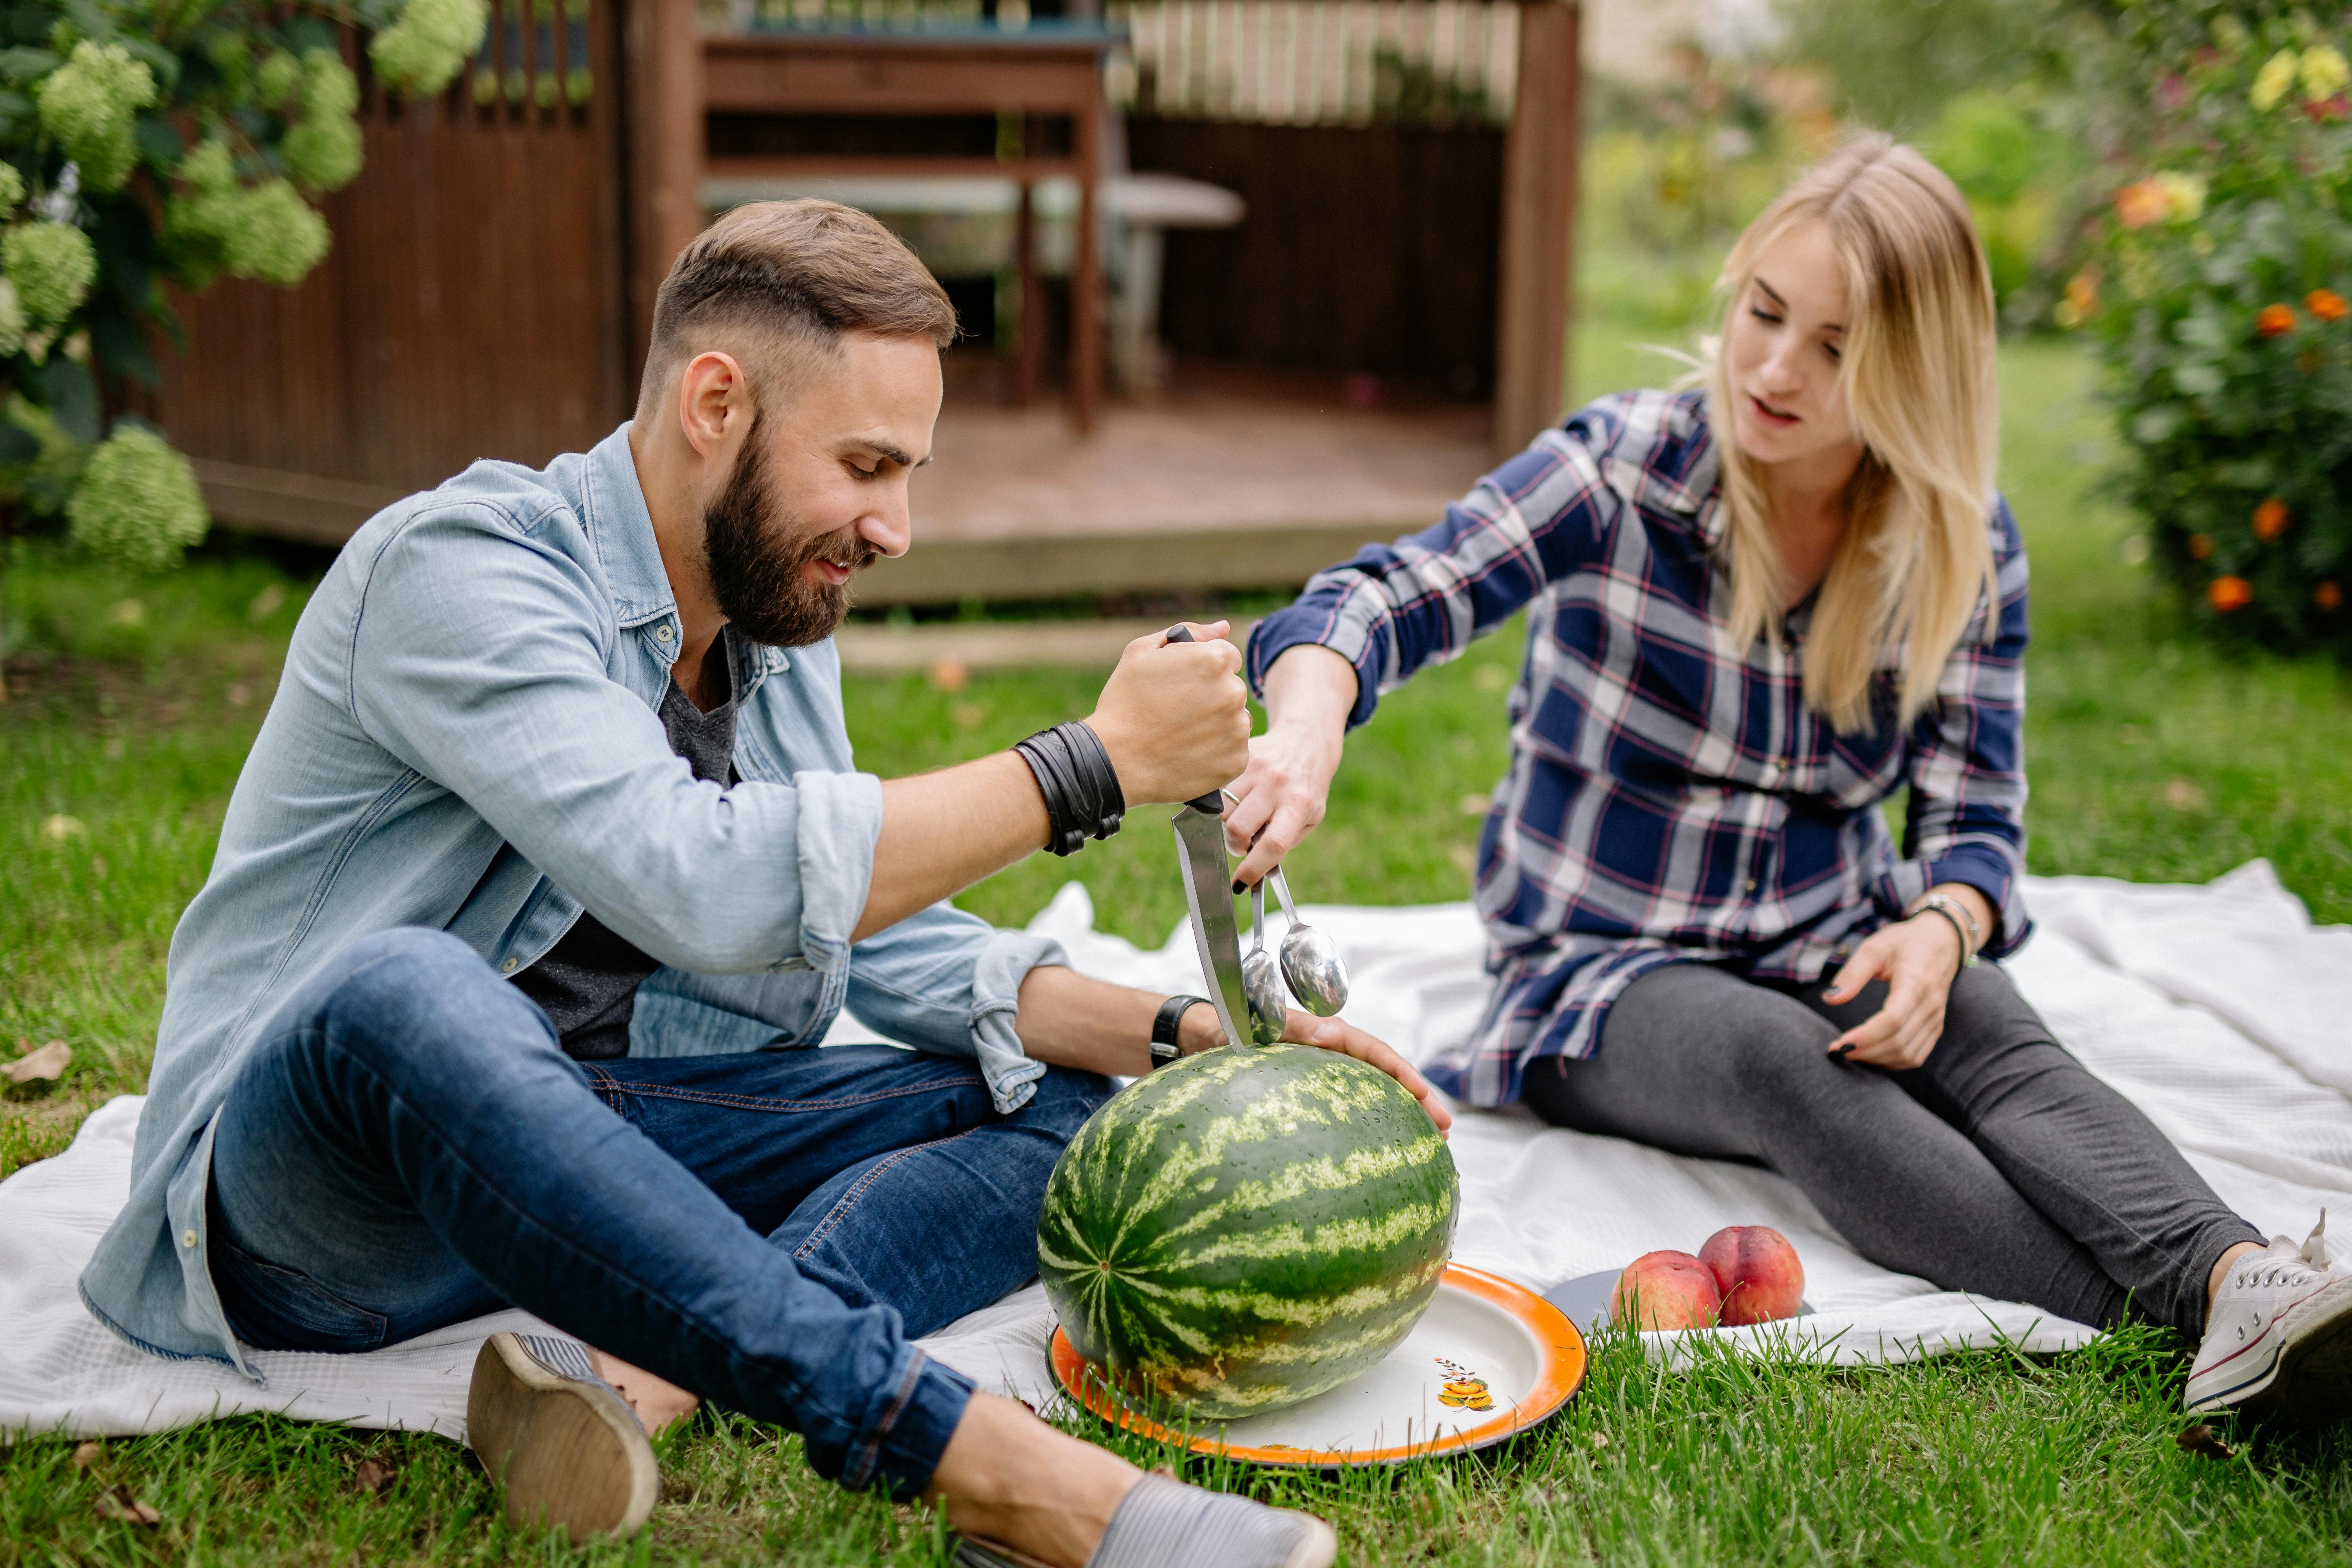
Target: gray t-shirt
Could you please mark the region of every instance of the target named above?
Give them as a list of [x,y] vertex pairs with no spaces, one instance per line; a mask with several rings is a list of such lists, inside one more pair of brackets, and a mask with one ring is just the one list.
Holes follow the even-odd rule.
[[[578,1060],[610,1059],[627,1054],[635,989],[658,967],[657,962],[583,910],[573,925],[545,955],[512,981],[546,1012],[566,1053]],[[732,764],[743,644],[729,625],[712,649],[720,700],[708,713],[698,709],[673,679],[658,709],[672,750],[688,762],[696,778],[731,785],[737,779]]]

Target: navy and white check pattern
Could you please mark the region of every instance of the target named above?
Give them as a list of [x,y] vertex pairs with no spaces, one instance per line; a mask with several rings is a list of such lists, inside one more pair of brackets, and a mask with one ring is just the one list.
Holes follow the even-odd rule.
[[[1249,641],[1252,686],[1285,649],[1306,641],[1330,647],[1356,665],[1360,690],[1350,726],[1368,721],[1379,696],[1528,609],[1526,664],[1508,701],[1512,758],[1481,836],[1475,886],[1498,984],[1479,1028],[1433,1063],[1432,1079],[1474,1105],[1508,1103],[1536,1058],[1593,1053],[1609,1005],[1639,974],[1667,962],[1712,961],[1755,977],[1811,982],[1931,884],[1959,881],[1980,889],[2002,917],[1988,956],[2011,952],[2031,930],[2019,893],[2023,846],[2022,657],[2027,639],[2027,563],[2013,517],[1997,497],[1989,516],[2000,602],[1979,608],[1940,676],[1937,700],[1908,727],[1894,723],[1896,647],[1882,651],[1873,700],[1883,719],[1870,734],[1841,737],[1803,703],[1800,658],[1811,605],[1791,613],[1785,643],[1735,647],[1727,628],[1730,590],[1716,558],[1723,526],[1716,452],[1701,393],[1633,392],[1594,402],[1486,478],[1436,525],[1316,575],[1297,603],[1263,621]],[[1899,857],[1877,806],[1907,785],[1906,825]]]

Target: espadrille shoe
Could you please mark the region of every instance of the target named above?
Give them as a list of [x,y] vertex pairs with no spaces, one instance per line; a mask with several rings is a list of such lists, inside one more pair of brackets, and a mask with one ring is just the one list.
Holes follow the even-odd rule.
[[594,1538],[626,1538],[644,1525],[659,1496],[659,1472],[646,1436],[627,1403],[595,1372],[583,1345],[567,1339],[501,1331],[486,1341],[474,1366],[467,1405],[468,1442],[493,1480],[504,1483],[507,1521],[514,1527],[559,1529],[576,1543]]
[[[1336,1557],[1337,1542],[1331,1528],[1319,1518],[1190,1486],[1155,1473],[1144,1476],[1119,1504],[1086,1568],[1328,1568]],[[958,1541],[955,1560],[960,1568],[1044,1568],[1034,1559],[1004,1546],[967,1536]]]

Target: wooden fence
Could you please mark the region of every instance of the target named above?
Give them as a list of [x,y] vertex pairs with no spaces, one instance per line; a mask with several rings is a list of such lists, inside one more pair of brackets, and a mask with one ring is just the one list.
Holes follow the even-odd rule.
[[179,303],[186,348],[168,358],[155,407],[162,424],[196,461],[216,512],[332,542],[388,496],[432,485],[485,454],[537,462],[595,441],[627,416],[635,357],[626,286],[619,64],[614,0],[572,0],[574,16],[506,1],[473,68],[438,100],[414,103],[387,93],[362,74],[363,175],[324,206],[334,237],[330,256],[294,290],[229,279]]

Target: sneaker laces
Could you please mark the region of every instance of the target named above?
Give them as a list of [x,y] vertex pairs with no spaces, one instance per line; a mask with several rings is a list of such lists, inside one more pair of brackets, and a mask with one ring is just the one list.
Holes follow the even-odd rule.
[[2318,1223],[2299,1247],[2286,1236],[2274,1237],[2266,1250],[2249,1258],[2241,1268],[2238,1279],[2250,1287],[2274,1287],[2307,1275],[2330,1276],[2336,1272],[2329,1260],[2325,1239],[2326,1212],[2323,1208]]
[[2322,1208],[2317,1224],[2302,1245],[2300,1255],[2304,1261],[2315,1268],[2326,1272],[2331,1268],[2325,1241],[2326,1210]]

